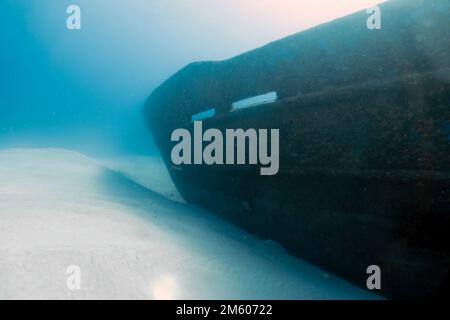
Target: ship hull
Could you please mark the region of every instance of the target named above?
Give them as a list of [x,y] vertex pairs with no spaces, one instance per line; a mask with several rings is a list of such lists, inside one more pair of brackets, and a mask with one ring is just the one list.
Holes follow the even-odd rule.
[[[368,31],[358,29],[363,14],[358,14],[275,43],[227,61],[193,64],[176,74],[153,93],[146,105],[145,116],[175,184],[186,200],[204,207],[262,238],[277,241],[293,254],[306,259],[362,287],[366,287],[367,267],[378,265],[382,273],[382,288],[377,292],[388,297],[411,298],[431,297],[436,294],[448,275],[450,264],[450,146],[450,61],[448,51],[450,40],[444,37],[449,6],[436,13],[433,1],[391,1],[382,7],[387,16],[400,17],[413,7],[420,10],[421,15],[407,21],[395,20],[369,44],[363,37]],[[207,106],[215,106],[218,114],[203,121],[203,129],[280,129],[280,170],[276,176],[262,176],[257,165],[173,165],[171,133],[178,127],[193,131],[191,116]],[[417,27],[420,22],[432,16],[434,23],[425,33],[436,40],[426,53],[401,59],[393,54],[406,46],[419,48]],[[321,65],[301,67],[300,77],[282,66],[296,62],[300,64],[311,55],[304,47],[324,42],[329,43]],[[232,101],[276,90],[281,97],[275,102],[230,113]],[[340,51],[338,41],[333,45],[342,27],[353,31],[341,36],[351,40],[355,51]],[[333,58],[342,61],[361,55],[353,65],[348,61],[333,73],[322,66],[334,67]],[[388,45],[385,55],[378,53],[370,54],[372,46]],[[273,73],[274,65],[280,65],[281,73]],[[402,31],[415,30],[408,38]],[[402,35],[397,38],[391,33],[394,29]],[[285,49],[284,55],[280,58],[280,49]]]

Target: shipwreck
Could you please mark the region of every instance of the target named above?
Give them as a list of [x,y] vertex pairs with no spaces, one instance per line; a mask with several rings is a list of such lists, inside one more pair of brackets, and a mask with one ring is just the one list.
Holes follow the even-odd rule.
[[[144,109],[144,116],[176,186],[186,200],[204,207],[261,238],[276,240],[292,253],[326,269],[366,289],[367,267],[378,265],[382,274],[382,288],[376,293],[395,298],[415,298],[432,297],[439,291],[448,276],[450,265],[450,2],[438,0],[393,0],[380,5],[383,21],[381,30],[371,30],[366,27],[367,13],[362,11],[293,35],[228,60],[192,63],[172,76],[150,95]],[[201,121],[204,129],[279,129],[279,172],[275,175],[260,175],[259,166],[206,164],[196,165],[173,164],[171,133],[180,127],[193,132],[193,121]]]

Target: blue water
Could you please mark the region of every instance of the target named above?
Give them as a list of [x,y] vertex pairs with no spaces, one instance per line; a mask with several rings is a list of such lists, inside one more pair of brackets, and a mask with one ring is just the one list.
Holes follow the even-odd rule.
[[[177,1],[158,2],[140,0],[128,1],[55,1],[1,0],[0,8],[0,147],[22,146],[31,147],[59,146],[90,153],[128,153],[149,154],[155,151],[150,137],[141,115],[142,105],[151,91],[176,71],[192,61],[227,58],[273,39],[258,39],[249,35],[232,39],[238,33],[237,29],[230,32],[219,29],[213,24],[213,30],[201,29],[198,19],[202,18],[201,24],[207,23],[209,19],[201,12],[197,12],[197,6],[180,5]],[[74,2],[81,8],[81,30],[70,30],[66,28],[67,7]],[[216,37],[222,37],[225,32],[230,40],[219,47]],[[219,3],[209,7],[217,13],[222,8]]]
[[[272,0],[262,4],[258,1],[232,2],[226,0],[212,1],[190,0],[181,2],[177,0],[159,1],[137,0],[126,1],[94,0],[42,0],[38,1],[20,0],[1,0],[0,5],[0,147],[15,146],[60,146],[90,153],[130,153],[147,154],[155,151],[148,131],[141,116],[141,107],[151,91],[178,70],[193,61],[216,60],[225,59],[326,21],[364,8],[381,0],[351,1],[347,3],[328,3],[329,11],[308,2],[288,0],[282,5]],[[81,30],[70,30],[66,27],[67,9],[73,3],[81,8]]]

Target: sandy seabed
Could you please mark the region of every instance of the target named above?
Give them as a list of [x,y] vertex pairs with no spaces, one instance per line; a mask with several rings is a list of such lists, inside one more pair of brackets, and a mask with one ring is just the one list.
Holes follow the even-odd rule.
[[[183,202],[159,157],[129,157],[95,160],[75,152],[56,149],[0,149],[0,299],[371,299],[377,297],[286,253],[273,242],[260,240],[229,224],[202,209]],[[67,268],[73,265],[80,267],[81,290],[69,290]]]

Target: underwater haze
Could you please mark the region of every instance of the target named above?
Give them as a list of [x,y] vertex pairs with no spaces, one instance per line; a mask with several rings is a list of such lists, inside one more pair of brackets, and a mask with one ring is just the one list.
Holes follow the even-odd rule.
[[[318,24],[369,6],[381,1],[367,0],[327,1],[269,0],[261,1],[151,0],[114,1],[104,0],[53,1],[3,0],[0,4],[0,146],[21,146],[32,147],[59,146],[92,153],[130,152],[147,154],[155,151],[141,115],[141,108],[146,98],[154,88],[182,67],[193,61],[225,59]],[[81,7],[81,30],[67,30],[66,25],[66,9],[71,3]]]
[[[378,297],[297,258],[290,256],[276,243],[259,239],[227,223],[205,210],[185,202],[175,187],[159,155],[142,115],[143,105],[150,93],[169,77],[191,62],[226,59],[319,24],[374,5],[381,0],[312,1],[292,0],[185,0],[1,0],[0,8],[0,299],[180,299],[218,298],[233,299],[370,299]],[[81,291],[71,291],[66,288],[67,266],[79,265],[84,275]],[[66,26],[67,8],[74,4],[81,8],[81,30],[69,30]]]

